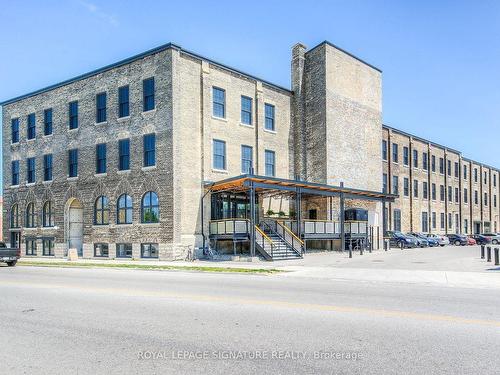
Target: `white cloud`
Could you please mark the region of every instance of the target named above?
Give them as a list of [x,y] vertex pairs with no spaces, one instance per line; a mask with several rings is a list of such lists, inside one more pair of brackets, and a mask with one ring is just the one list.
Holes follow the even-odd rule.
[[88,1],[82,0],[78,2],[88,11],[93,14],[97,17],[104,21],[113,26],[118,26],[119,24],[118,20],[115,15],[104,12],[100,7],[95,4]]

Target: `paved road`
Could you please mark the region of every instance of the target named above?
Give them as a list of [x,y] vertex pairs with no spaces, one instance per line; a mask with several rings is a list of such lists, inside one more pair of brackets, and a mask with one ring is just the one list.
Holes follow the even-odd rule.
[[[294,373],[361,374],[497,374],[500,367],[500,301],[496,290],[366,282],[352,282],[274,276],[215,274],[122,270],[0,267],[0,326],[1,374],[175,374],[261,373],[286,374]],[[220,359],[229,355],[238,359]]]

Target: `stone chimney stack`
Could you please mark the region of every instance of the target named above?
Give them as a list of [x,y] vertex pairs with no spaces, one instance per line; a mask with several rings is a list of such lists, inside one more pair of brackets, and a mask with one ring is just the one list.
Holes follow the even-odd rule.
[[291,74],[291,83],[293,94],[291,116],[292,114],[293,142],[289,142],[293,149],[290,154],[293,158],[290,164],[292,170],[290,172],[293,178],[306,179],[306,163],[305,140],[304,102],[303,96],[304,80],[305,55],[307,48],[304,44],[298,43],[293,46],[292,51]]

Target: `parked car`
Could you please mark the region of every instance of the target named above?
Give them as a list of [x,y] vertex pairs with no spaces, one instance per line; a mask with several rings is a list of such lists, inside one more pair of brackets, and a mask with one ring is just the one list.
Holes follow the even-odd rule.
[[482,235],[489,238],[490,239],[492,244],[500,244],[500,235],[499,235],[495,233],[483,233]]
[[9,266],[11,267],[16,265],[17,261],[20,257],[21,256],[19,248],[8,248],[4,242],[0,242],[0,262],[4,262]]
[[427,234],[426,235],[428,239],[431,238],[437,240],[439,246],[445,246],[450,244],[450,241],[448,237],[436,234],[429,234],[431,233]]
[[419,239],[427,241],[429,247],[439,246],[439,241],[435,238],[429,237],[425,234],[416,232],[412,232],[411,234]]
[[472,236],[467,236],[468,241],[468,245],[476,245],[477,242],[476,241]]
[[491,238],[488,237],[480,234],[477,234],[469,236],[475,239],[477,245],[483,245],[490,244],[491,242]]
[[468,244],[468,241],[467,236],[460,234],[449,234],[445,235],[449,238],[450,244],[452,244],[456,246],[464,246]]
[[430,246],[429,245],[428,241],[426,238],[422,238],[413,234],[414,233],[407,233],[407,236],[412,237],[417,241],[417,246],[422,248]]
[[401,232],[397,231],[387,231],[385,236],[389,238],[390,246],[393,247],[401,247],[402,244],[404,248],[414,248],[418,246],[418,243],[416,239],[412,237],[406,235]]

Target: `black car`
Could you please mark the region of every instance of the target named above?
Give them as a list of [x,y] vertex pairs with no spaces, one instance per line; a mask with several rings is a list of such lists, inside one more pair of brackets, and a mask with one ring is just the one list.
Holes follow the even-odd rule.
[[449,238],[450,242],[450,244],[452,244],[456,246],[464,246],[468,245],[468,241],[467,236],[459,234],[447,234],[446,236]]
[[475,239],[477,245],[486,245],[491,243],[491,238],[488,237],[480,234],[477,234],[470,236]]
[[418,241],[414,238],[412,236],[408,236],[398,231],[387,231],[385,236],[389,238],[389,242],[391,247],[401,247],[402,244],[404,248],[414,248],[418,246]]

